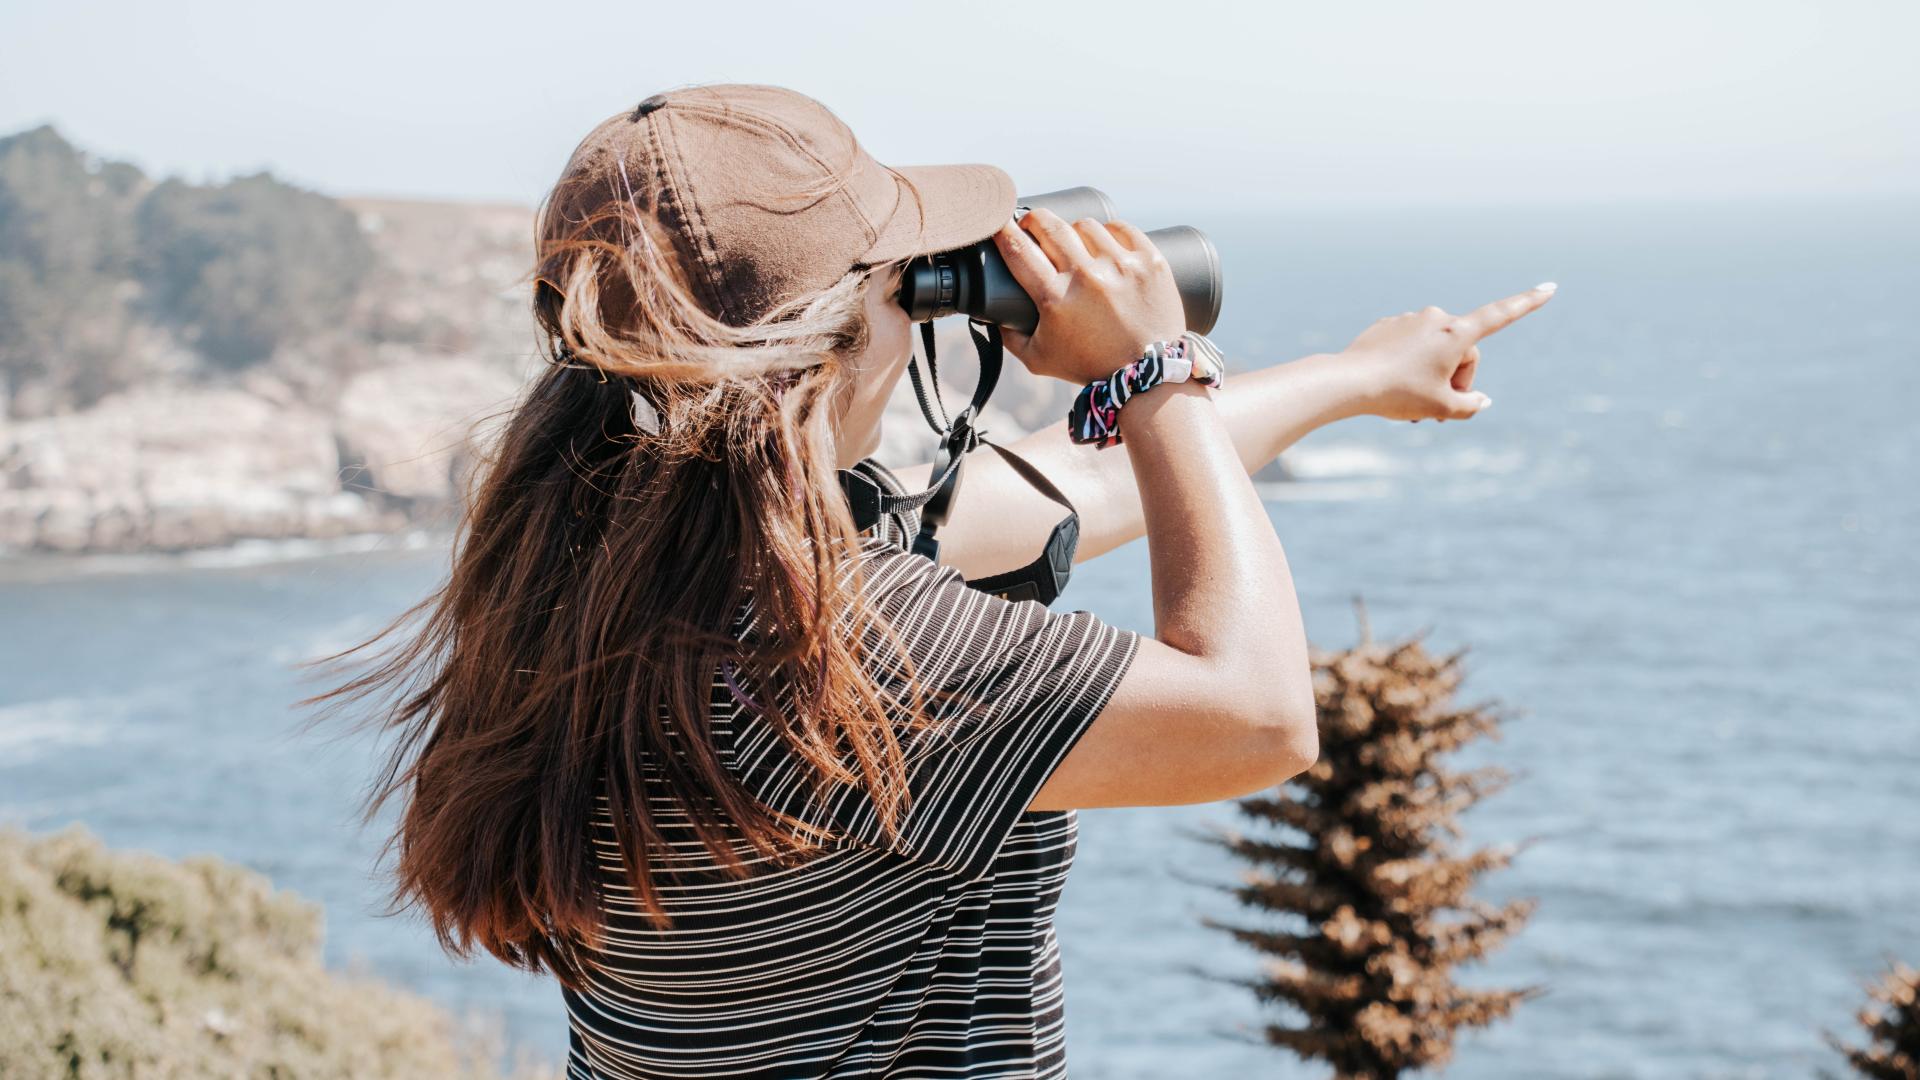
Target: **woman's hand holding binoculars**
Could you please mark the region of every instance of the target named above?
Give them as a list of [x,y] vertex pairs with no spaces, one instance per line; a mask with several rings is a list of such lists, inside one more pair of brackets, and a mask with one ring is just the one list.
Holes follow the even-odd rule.
[[1179,289],[1167,260],[1141,230],[1123,221],[1103,223],[1089,217],[1070,225],[1051,210],[1036,207],[993,237],[1011,273],[1035,303],[1041,317],[1031,336],[1003,327],[1004,344],[1034,373],[1080,384],[1104,378],[1139,357],[1150,342],[1174,340],[1185,331],[1187,322]]
[[1341,369],[1356,379],[1357,411],[1390,419],[1411,421],[1471,418],[1491,403],[1489,396],[1472,388],[1479,358],[1478,342],[1544,305],[1554,295],[1555,284],[1546,282],[1528,291],[1493,302],[1464,315],[1453,315],[1436,306],[1381,319],[1359,335],[1339,356]]

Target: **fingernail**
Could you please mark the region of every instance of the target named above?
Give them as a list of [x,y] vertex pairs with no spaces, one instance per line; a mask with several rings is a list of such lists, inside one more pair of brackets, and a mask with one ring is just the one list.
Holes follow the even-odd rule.
[[1483,394],[1480,398],[1480,402],[1477,411],[1483,411],[1491,406],[1493,400],[1488,396]]
[[1534,291],[1550,294],[1554,293],[1558,287],[1556,282],[1549,281],[1538,284],[1534,287]]

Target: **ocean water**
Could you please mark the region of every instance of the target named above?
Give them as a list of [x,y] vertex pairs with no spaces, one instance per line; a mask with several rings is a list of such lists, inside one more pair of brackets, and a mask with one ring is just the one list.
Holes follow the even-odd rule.
[[[1483,897],[1536,896],[1539,913],[1513,941],[1463,977],[1480,984],[1543,987],[1509,1022],[1462,1038],[1451,1072],[1470,1077],[1801,1077],[1839,1064],[1820,1032],[1854,1036],[1850,1014],[1888,955],[1920,963],[1920,484],[1920,350],[1910,326],[1920,280],[1920,205],[1884,204],[1331,214],[1198,221],[1218,239],[1230,278],[1226,317],[1215,335],[1242,369],[1340,346],[1374,317],[1435,303],[1456,310],[1553,278],[1562,291],[1546,310],[1487,342],[1480,383],[1497,404],[1472,423],[1407,425],[1360,419],[1315,433],[1289,456],[1299,482],[1269,489],[1269,508],[1293,566],[1312,638],[1327,647],[1353,640],[1352,597],[1364,597],[1377,636],[1427,631],[1436,648],[1470,646],[1468,694],[1520,710],[1504,737],[1461,756],[1516,769],[1519,782],[1467,817],[1470,841],[1529,843],[1513,869],[1484,880]],[[416,536],[337,550],[250,548],[188,559],[26,560],[0,565],[0,820],[42,830],[81,820],[115,844],[178,854],[211,850],[327,905],[329,960],[417,989],[556,1058],[566,1035],[557,991],[488,960],[450,962],[415,919],[383,916],[373,865],[382,830],[354,821],[372,746],[294,735],[295,661],[353,643],[425,593],[444,570],[445,548]],[[1256,960],[1198,919],[1239,915],[1209,883],[1232,881],[1237,867],[1198,836],[1237,821],[1230,805],[1082,812],[1080,851],[1060,912],[1072,1075],[1086,1079],[1323,1075],[1258,1042],[1262,1013],[1229,979],[1254,974]],[[1144,543],[1081,566],[1063,603],[1150,633]]]

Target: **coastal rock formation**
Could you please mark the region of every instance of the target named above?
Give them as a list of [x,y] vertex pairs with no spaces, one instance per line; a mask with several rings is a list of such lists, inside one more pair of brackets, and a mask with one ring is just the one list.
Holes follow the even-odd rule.
[[364,372],[349,379],[335,408],[317,407],[263,381],[250,386],[166,387],[116,393],[84,411],[0,426],[0,546],[71,553],[179,550],[225,544],[241,538],[322,538],[399,529],[443,513],[455,497],[463,468],[481,450],[486,410],[511,401],[518,383],[494,367],[448,359],[413,362]]
[[494,423],[510,409],[520,389],[520,381],[497,366],[459,358],[440,358],[373,367],[354,376],[343,388],[333,419],[343,471],[359,469],[360,475],[342,475],[342,481],[353,490],[370,492],[403,507],[440,507],[458,499],[465,469],[497,430]]
[[121,392],[82,412],[13,423],[0,432],[0,543],[11,547],[71,552],[191,549],[240,537],[327,536],[392,527],[402,522],[399,515],[341,488],[335,436],[328,418],[305,404],[278,404],[239,388],[156,388],[150,392]]
[[[99,161],[46,127],[0,139],[0,553],[32,551],[75,553],[194,549],[253,539],[309,539],[450,525],[471,467],[538,362],[528,289],[534,211],[522,206],[373,199],[331,199],[259,174],[207,186],[149,179],[128,163]],[[982,426],[1003,444],[1064,417],[1073,388],[1031,376],[1010,357]],[[929,459],[935,442],[904,376],[892,401],[878,457],[902,465]],[[963,325],[951,321],[940,330],[944,398],[951,410],[964,405],[975,382],[974,354]]]

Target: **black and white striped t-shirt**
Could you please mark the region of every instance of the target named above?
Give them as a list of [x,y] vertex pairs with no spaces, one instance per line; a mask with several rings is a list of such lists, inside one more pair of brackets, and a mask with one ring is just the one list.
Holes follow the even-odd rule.
[[[1032,601],[1008,602],[966,587],[959,573],[898,547],[916,525],[909,519],[876,526],[861,551],[868,597],[897,630],[926,687],[960,694],[960,702],[933,707],[939,728],[903,739],[912,798],[898,844],[883,844],[871,802],[852,788],[826,806],[810,796],[802,764],[715,673],[713,734],[724,758],[757,798],[812,823],[828,823],[852,839],[799,867],[769,868],[745,882],[710,874],[707,884],[661,887],[675,928],[653,931],[626,887],[603,798],[595,827],[608,902],[606,946],[586,993],[564,992],[571,1025],[570,1080],[621,1078],[1064,1077],[1062,973],[1051,919],[1076,847],[1074,811],[1027,812],[1025,807],[1110,698],[1138,649],[1139,637],[1082,611],[1055,613]],[[695,867],[713,864],[666,797],[652,803],[670,842]]]

